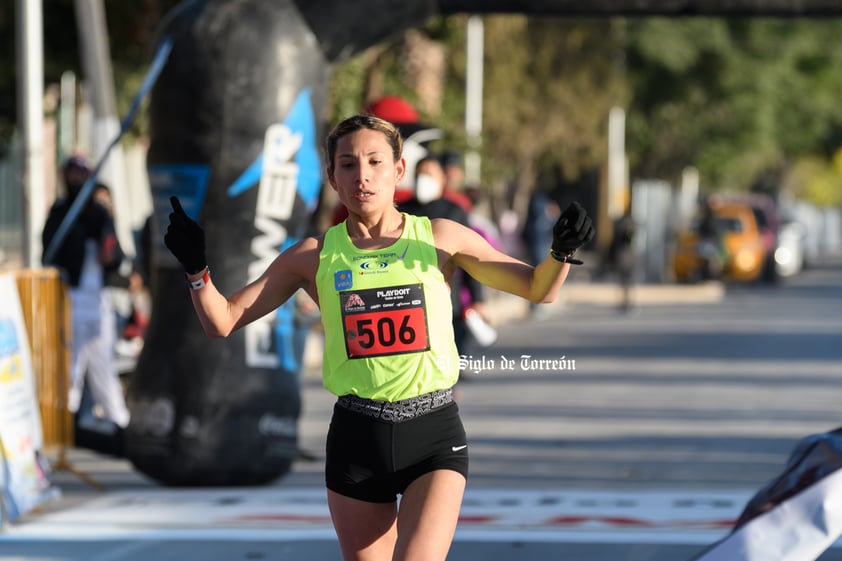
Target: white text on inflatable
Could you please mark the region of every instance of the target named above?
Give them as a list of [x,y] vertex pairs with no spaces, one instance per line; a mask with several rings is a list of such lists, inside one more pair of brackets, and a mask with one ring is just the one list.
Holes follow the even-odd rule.
[[[277,256],[288,235],[287,229],[281,222],[291,218],[296,196],[299,168],[294,159],[302,144],[302,137],[283,124],[274,124],[268,128],[265,137],[262,172],[259,185],[254,224],[259,233],[252,241],[250,250],[256,259],[248,265],[249,283],[259,277]],[[245,327],[246,365],[251,367],[278,368],[280,363],[273,345],[273,326],[275,314],[271,313]]]

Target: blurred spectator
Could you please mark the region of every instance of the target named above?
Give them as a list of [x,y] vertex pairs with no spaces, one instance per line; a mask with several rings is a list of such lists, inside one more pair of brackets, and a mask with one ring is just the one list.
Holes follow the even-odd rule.
[[[503,251],[503,244],[500,230],[496,224],[489,218],[490,210],[487,206],[487,193],[478,187],[465,187],[465,193],[470,200],[472,210],[468,214],[469,226],[479,234],[493,247],[498,250]],[[476,308],[472,295],[471,287],[463,285],[460,294],[462,309]],[[483,302],[478,302],[480,307],[484,306]]]
[[[106,275],[119,267],[123,257],[111,216],[107,209],[91,197],[82,208],[60,245],[53,263],[44,263],[62,269],[70,289],[72,323],[70,388],[68,394],[68,407],[71,412],[79,414],[83,389],[87,385],[96,404],[102,408],[105,418],[124,429],[129,423],[129,414],[114,364],[115,314],[109,294],[104,290]],[[73,156],[61,168],[67,196],[55,202],[49,212],[42,235],[43,248],[48,248],[58,229],[92,172],[91,168],[83,158]]]
[[714,202],[710,198],[705,198],[700,202],[698,229],[698,234],[701,239],[709,239],[715,241],[718,245],[720,234],[719,229],[715,213],[713,209]]
[[[148,321],[148,311],[147,296],[145,292],[146,282],[138,264],[143,259],[137,256],[133,261],[125,260],[117,267],[106,271],[105,289],[112,301],[116,320],[115,339],[115,348],[118,356],[133,362],[142,350],[143,338]],[[99,181],[95,186],[92,196],[93,200],[107,209],[113,221],[113,201],[110,188]]]
[[470,226],[482,236],[496,249],[503,251],[502,235],[500,229],[493,221],[490,217],[491,213],[487,192],[478,187],[473,186],[465,188],[465,193],[470,200],[472,210],[468,213]]
[[[412,199],[398,206],[399,211],[431,218],[446,218],[470,227],[468,214],[457,204],[443,197],[445,179],[444,172],[438,159],[432,156],[423,158],[416,164],[415,193]],[[464,354],[469,334],[466,322],[466,315],[477,312],[482,320],[486,319],[482,286],[474,279],[458,268],[450,280],[451,295],[453,310],[453,323],[457,347],[460,354]],[[461,294],[464,285],[470,296],[469,305],[464,304]]]
[[[548,245],[552,239],[552,230],[561,213],[558,203],[550,199],[546,192],[536,188],[531,195],[523,228],[521,234],[529,264],[536,266],[546,258],[548,251]],[[530,303],[530,310],[535,314],[546,309]]]
[[531,195],[528,207],[527,214],[522,231],[522,240],[525,246],[528,260],[531,265],[537,266],[547,257],[547,245],[552,239],[552,230],[561,212],[558,203],[550,199],[546,192],[536,189]]
[[467,213],[471,213],[473,209],[473,204],[469,196],[465,193],[464,188],[465,174],[460,154],[454,150],[446,150],[440,155],[439,160],[445,175],[445,182],[444,186],[443,197],[457,204],[464,209]]
[[634,239],[637,228],[628,209],[621,218],[616,220],[612,239],[608,253],[608,260],[617,275],[623,292],[623,296],[620,308],[622,312],[628,312],[632,309],[631,292],[635,271]]
[[714,197],[705,197],[700,204],[697,232],[698,238],[698,254],[702,262],[701,269],[701,279],[706,280],[716,280],[721,277],[722,269],[726,256],[726,252],[723,242],[723,235],[714,208],[720,202]]

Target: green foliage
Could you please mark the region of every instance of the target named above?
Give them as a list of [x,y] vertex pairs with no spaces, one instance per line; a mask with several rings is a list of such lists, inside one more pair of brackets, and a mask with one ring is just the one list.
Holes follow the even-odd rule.
[[825,157],[813,156],[806,156],[800,159],[791,166],[783,181],[785,188],[797,198],[810,201],[821,206],[842,206],[842,150],[838,150],[829,162]]
[[[748,189],[756,179],[773,171],[781,178],[793,161],[817,153],[834,150],[842,119],[842,108],[836,99],[840,86],[839,66],[842,49],[834,39],[842,29],[840,21],[765,19],[739,20],[709,19],[675,20],[654,19],[629,22],[628,60],[634,95],[630,108],[628,148],[635,172],[641,175],[674,179],[689,162],[697,167],[708,188]],[[812,164],[800,169],[798,177],[816,168]],[[801,190],[807,197],[816,190]]]
[[[842,108],[836,93],[842,89],[842,46],[837,46],[842,23],[834,20],[686,18],[682,19],[648,18],[625,20],[569,20],[515,16],[484,17],[485,37],[483,136],[482,146],[484,183],[500,180],[528,189],[548,170],[558,170],[570,181],[587,171],[600,168],[605,158],[607,113],[614,104],[627,109],[627,141],[632,177],[676,179],[689,164],[700,170],[703,185],[709,189],[748,189],[758,178],[776,174],[780,181],[791,163],[811,154],[832,154],[842,142]],[[446,93],[440,113],[432,122],[447,132],[449,144],[464,144],[465,17],[433,20],[425,29],[428,36],[444,42],[448,50]],[[369,67],[377,66],[384,92],[400,94],[413,101],[413,92],[406,87],[399,42],[383,47]],[[337,80],[352,82],[368,75],[361,57],[336,70]],[[355,104],[366,96],[358,87],[354,92]]]
[[[106,0],[104,4],[117,101],[117,110],[120,117],[126,113],[146,71],[155,47],[156,33],[162,19],[181,0]],[[45,86],[58,83],[63,73],[71,71],[80,79],[85,79],[82,72],[74,0],[51,0],[43,2],[44,54]],[[16,53],[16,0],[0,0],[0,62],[0,110],[0,145],[11,136],[17,122],[16,107],[18,64]],[[146,130],[146,119],[140,114],[128,136],[142,136]]]
[[[760,177],[777,176],[781,185],[817,202],[837,205],[842,191],[834,158],[842,144],[842,71],[842,20],[797,19],[649,18],[622,19],[540,18],[512,15],[484,16],[485,34],[482,166],[484,185],[501,182],[529,190],[545,173],[573,180],[604,165],[608,110],[616,104],[627,109],[626,141],[632,177],[676,180],[689,164],[698,168],[705,189],[747,189]],[[105,0],[119,116],[124,115],[148,67],[162,19],[179,0]],[[371,97],[385,93],[398,94],[415,103],[402,37],[373,47],[334,69],[329,95],[328,119],[332,122],[360,110]],[[444,92],[439,110],[421,116],[423,121],[444,130],[447,138],[439,145],[465,150],[466,15],[431,19],[421,31],[446,49]],[[46,84],[56,83],[68,69],[82,77],[73,0],[51,0],[44,5]],[[16,120],[16,87],[15,0],[0,0],[0,147],[12,135]],[[146,135],[146,118],[140,114],[129,136]]]
[[367,62],[363,56],[359,56],[336,68],[333,74],[329,94],[329,106],[330,114],[328,118],[335,123],[351,115],[358,113],[364,104],[364,92],[368,67]]

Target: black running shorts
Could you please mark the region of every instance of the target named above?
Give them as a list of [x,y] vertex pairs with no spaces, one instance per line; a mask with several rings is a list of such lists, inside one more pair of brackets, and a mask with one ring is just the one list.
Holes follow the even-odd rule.
[[457,404],[453,402],[429,413],[406,421],[394,423],[381,420],[335,405],[327,437],[325,475],[327,488],[342,495],[369,502],[383,503],[397,501],[397,495],[403,493],[409,484],[424,474],[441,469],[454,470],[467,478],[468,460],[466,434],[459,415]]

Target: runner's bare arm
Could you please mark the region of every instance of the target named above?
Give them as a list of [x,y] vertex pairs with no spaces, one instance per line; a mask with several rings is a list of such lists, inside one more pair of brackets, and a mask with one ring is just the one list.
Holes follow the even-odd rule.
[[[191,290],[191,296],[195,310],[206,334],[213,337],[226,337],[238,329],[256,320],[279,307],[299,289],[303,287],[310,295],[315,297],[314,282],[321,242],[318,238],[306,238],[286,250],[275,258],[262,275],[227,298],[214,286],[212,281],[205,287],[198,290]],[[187,278],[191,280],[202,276],[198,274]]]
[[[436,219],[431,222],[443,269],[449,266],[458,266],[486,286],[522,297],[534,303],[548,303],[554,301],[569,272],[570,266],[548,257],[535,268],[520,260],[501,252],[493,247],[481,236],[471,229],[456,222],[444,219]],[[550,241],[548,240],[548,254]]]

